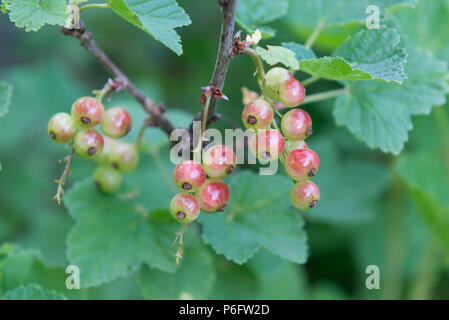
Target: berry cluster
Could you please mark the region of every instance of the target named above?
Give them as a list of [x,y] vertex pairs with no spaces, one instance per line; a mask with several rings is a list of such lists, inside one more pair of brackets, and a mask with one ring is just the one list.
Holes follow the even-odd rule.
[[228,202],[230,193],[228,186],[221,180],[233,172],[236,165],[236,157],[234,152],[230,147],[223,145],[213,145],[205,150],[202,160],[202,164],[192,160],[182,162],[175,167],[173,174],[173,178],[176,185],[184,192],[175,195],[170,204],[170,211],[174,219],[183,224],[191,223],[199,217],[200,208],[203,212],[210,213],[223,212]]
[[[290,198],[293,205],[300,210],[304,210],[315,207],[320,197],[320,191],[317,185],[308,179],[315,176],[319,168],[320,162],[318,155],[303,141],[312,134],[312,121],[310,115],[302,109],[292,109],[283,115],[278,112],[279,106],[291,108],[298,107],[305,99],[305,90],[300,81],[296,80],[287,69],[276,67],[268,71],[264,78],[263,93],[262,97],[244,90],[245,98],[247,103],[242,111],[242,120],[246,128],[256,130],[256,134],[252,136],[249,142],[250,152],[262,163],[266,163],[280,159],[284,166],[288,175],[296,182],[290,192]],[[275,111],[281,118],[280,130],[275,119]]]
[[[92,97],[81,97],[74,102],[71,111],[71,115],[63,112],[53,115],[48,124],[48,133],[52,140],[59,143],[71,143],[74,151],[78,156],[88,159],[93,159],[99,165],[93,175],[94,180],[98,188],[105,193],[113,192],[119,188],[121,184],[121,173],[130,172],[136,168],[139,160],[137,149],[134,144],[128,144],[123,142],[118,139],[127,135],[131,129],[132,123],[132,119],[128,112],[124,109],[119,107],[113,107],[105,111],[103,105],[99,99]],[[105,137],[93,127],[100,125]]]

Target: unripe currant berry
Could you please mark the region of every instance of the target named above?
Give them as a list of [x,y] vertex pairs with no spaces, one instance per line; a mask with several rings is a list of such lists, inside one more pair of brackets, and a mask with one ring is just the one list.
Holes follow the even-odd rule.
[[110,152],[109,159],[110,166],[122,172],[127,173],[133,171],[137,166],[139,162],[139,155],[136,146],[133,144],[123,143],[119,143],[114,146]]
[[110,166],[110,156],[112,152],[118,145],[124,143],[120,141],[107,136],[103,136],[104,143],[103,150],[101,154],[94,158],[94,161],[101,166]]
[[258,130],[256,134],[251,137],[249,143],[251,153],[261,161],[264,162],[270,162],[278,159],[284,150],[284,139],[278,130],[272,129],[265,130]]
[[92,97],[82,97],[76,100],[72,106],[71,113],[73,118],[81,125],[85,127],[93,127],[97,125],[102,121],[104,113],[104,108],[100,101]]
[[54,142],[64,143],[72,140],[76,133],[77,129],[77,125],[73,118],[67,113],[58,113],[53,115],[49,121],[47,127],[49,135]]
[[286,69],[280,67],[276,67],[271,69],[267,72],[265,76],[266,92],[273,100],[278,101],[280,100],[280,89],[283,83],[289,80],[294,79],[291,73]]
[[236,157],[234,151],[230,147],[223,145],[213,145],[206,150],[203,156],[203,167],[207,175],[211,178],[222,179],[229,175],[234,171],[236,164]]
[[190,160],[179,163],[175,168],[173,172],[173,178],[176,185],[183,190],[189,192],[195,192],[206,180],[206,175],[201,164]]
[[293,140],[304,140],[312,134],[312,121],[310,115],[302,109],[294,109],[287,112],[283,117],[281,123],[281,128],[283,133],[286,138]]
[[112,168],[108,167],[103,167],[99,166],[93,173],[93,177],[95,184],[99,190],[105,193],[111,193],[119,189],[121,185],[122,179],[120,172]]
[[313,150],[309,149],[295,149],[288,154],[286,158],[284,163],[287,174],[295,181],[301,181],[306,180],[316,175],[320,165],[320,160],[317,154]]
[[101,128],[104,133],[108,136],[115,138],[120,138],[128,134],[131,129],[132,125],[132,119],[129,113],[125,109],[118,107],[112,107],[105,112],[103,119],[101,122]]
[[104,144],[104,141],[102,136],[99,132],[94,129],[86,129],[79,132],[75,135],[74,142],[73,146],[76,154],[84,158],[93,158],[99,156],[102,152]]
[[290,199],[294,207],[301,210],[306,210],[312,208],[316,206],[320,198],[320,190],[318,186],[314,182],[310,181],[306,181],[302,182],[297,182],[292,188],[290,192]]
[[171,201],[170,206],[170,211],[173,218],[179,222],[183,224],[192,222],[197,219],[199,215],[200,209],[199,201],[191,194],[185,193],[181,193],[174,196]]
[[245,127],[249,129],[265,129],[269,128],[271,123],[274,116],[274,113],[269,103],[263,99],[261,98],[251,102],[245,106],[242,112],[242,121]]
[[199,200],[200,206],[202,211],[209,213],[222,212],[224,211],[229,200],[230,192],[227,184],[221,181],[211,180],[207,180],[197,192],[197,196]]
[[301,140],[286,140],[285,145],[285,151],[288,153],[296,149],[308,149],[308,146],[306,142]]
[[284,82],[281,86],[279,90],[279,99],[285,106],[290,107],[296,107],[300,105],[304,101],[305,95],[305,89],[301,83],[301,82],[295,79],[291,79]]

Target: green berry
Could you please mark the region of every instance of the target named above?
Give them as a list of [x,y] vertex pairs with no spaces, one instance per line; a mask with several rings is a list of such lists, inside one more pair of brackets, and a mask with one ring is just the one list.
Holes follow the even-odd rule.
[[75,135],[73,147],[77,155],[81,157],[90,159],[98,156],[103,152],[104,141],[102,136],[99,132],[94,129],[86,129],[79,132]]
[[120,172],[112,168],[108,167],[98,167],[93,174],[93,178],[95,183],[99,190],[105,193],[111,193],[119,189],[121,185],[122,179]]
[[281,86],[285,81],[293,79],[292,74],[286,69],[280,67],[276,67],[271,69],[266,73],[265,77],[266,91],[270,98],[276,101],[280,101],[279,95]]
[[59,143],[64,143],[72,140],[76,133],[77,129],[77,125],[73,118],[67,113],[57,113],[51,117],[48,123],[47,130],[48,128],[48,133],[52,140]]
[[109,160],[110,166],[122,172],[127,173],[133,171],[137,166],[139,162],[139,155],[136,146],[133,144],[119,143],[112,149],[109,156]]

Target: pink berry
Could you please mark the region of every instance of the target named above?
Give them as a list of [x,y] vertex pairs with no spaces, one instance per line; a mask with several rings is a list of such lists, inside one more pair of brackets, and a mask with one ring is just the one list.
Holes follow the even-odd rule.
[[107,110],[104,115],[103,119],[101,122],[101,127],[103,132],[108,136],[115,138],[120,138],[128,134],[131,129],[132,125],[132,119],[129,113],[125,109],[118,107],[114,107]]
[[260,98],[252,102],[251,102],[245,106],[242,112],[242,120],[245,127],[249,129],[265,129],[269,128],[274,116],[273,110],[268,102],[261,98]]
[[223,145],[213,145],[204,152],[203,159],[203,167],[207,175],[211,178],[222,179],[231,174],[236,166],[236,157],[234,151],[230,147]]
[[288,154],[285,160],[285,168],[287,173],[293,180],[297,181],[301,181],[309,179],[311,177],[315,176],[319,168],[320,164],[320,160],[317,154],[313,150],[309,149],[295,149]]
[[100,101],[92,97],[82,97],[75,101],[72,106],[71,113],[73,118],[81,125],[85,127],[93,127],[97,125],[102,121],[104,113],[104,108]]
[[209,213],[222,212],[224,211],[229,200],[230,192],[227,184],[221,181],[209,180],[204,183],[202,187],[198,190],[197,195],[199,199],[201,209],[205,212]]
[[179,222],[183,224],[192,222],[198,218],[200,210],[200,206],[198,200],[193,195],[186,193],[181,193],[174,196],[171,201],[170,206],[170,212],[173,218]]
[[259,94],[257,92],[249,90],[248,88],[244,87],[241,88],[243,96],[242,101],[244,105],[246,105],[251,102],[259,98]]
[[303,182],[299,182],[294,185],[291,190],[290,195],[290,199],[294,207],[301,210],[307,210],[316,206],[320,198],[320,190],[318,186],[314,182],[310,181],[305,181]]
[[283,133],[286,138],[293,140],[303,140],[308,137],[312,134],[312,121],[310,115],[302,109],[294,109],[287,112],[283,117],[281,123],[281,128]]
[[188,160],[190,161],[185,161],[177,165],[174,170],[173,174],[173,178],[176,185],[180,188],[185,191],[192,192],[196,191],[204,183],[206,179],[206,175],[201,164],[194,161]]
[[73,139],[77,131],[77,123],[73,119],[68,113],[58,113],[53,115],[49,121],[47,127],[48,133],[52,140],[56,142],[63,143],[67,142]]
[[75,151],[80,157],[87,158],[93,158],[101,155],[103,149],[104,143],[103,137],[99,132],[94,129],[86,129],[81,131],[76,134],[74,139],[73,146]]
[[286,69],[279,67],[274,67],[267,72],[265,76],[266,92],[270,98],[276,101],[280,101],[280,89],[283,83],[289,80],[294,79],[291,73]]
[[306,142],[301,140],[286,140],[285,145],[285,151],[288,153],[296,149],[308,149],[308,146]]
[[300,105],[304,101],[305,95],[305,90],[301,82],[295,79],[291,79],[293,80],[288,80],[284,82],[280,88],[279,93],[280,100],[285,106],[290,107],[296,107]]
[[265,130],[258,130],[250,139],[250,152],[260,160],[264,162],[277,160],[284,150],[284,139],[278,130],[272,129]]

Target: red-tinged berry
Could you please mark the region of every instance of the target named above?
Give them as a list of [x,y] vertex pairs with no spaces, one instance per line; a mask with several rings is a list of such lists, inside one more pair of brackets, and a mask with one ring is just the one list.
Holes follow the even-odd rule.
[[123,143],[119,143],[115,146],[114,146],[110,152],[109,159],[109,163],[111,167],[116,169],[122,172],[127,173],[133,171],[137,166],[139,162],[139,155],[136,146],[133,144]]
[[194,161],[189,160],[178,164],[175,168],[173,172],[173,178],[176,185],[183,190],[189,192],[195,192],[206,180],[206,174],[202,166],[198,163]]
[[266,91],[270,98],[276,101],[280,101],[280,89],[283,83],[289,80],[294,79],[291,73],[286,69],[280,67],[276,67],[271,69],[266,73],[265,77]]
[[294,109],[287,112],[283,117],[281,123],[281,128],[283,133],[286,138],[293,140],[304,140],[312,134],[312,121],[310,115],[302,109]]
[[229,200],[230,192],[227,184],[221,181],[207,180],[199,190],[198,189],[197,195],[200,205],[202,211],[209,213],[222,212],[224,211]]
[[103,137],[99,132],[94,129],[86,129],[79,132],[75,135],[73,147],[77,155],[84,158],[94,158],[101,155],[103,149],[104,143]]
[[58,113],[53,115],[49,121],[47,127],[50,138],[54,141],[60,143],[64,143],[72,140],[75,135],[77,131],[77,125],[73,118],[67,113]]
[[73,118],[81,125],[85,127],[93,127],[97,125],[102,121],[104,114],[104,108],[100,101],[92,97],[82,97],[76,100],[72,106],[71,113]]
[[259,98],[259,94],[257,92],[253,91],[250,90],[245,87],[242,87],[242,92],[243,96],[242,101],[244,105],[246,105],[251,102]]
[[211,178],[222,179],[229,175],[234,171],[236,164],[236,157],[234,151],[230,147],[223,145],[213,145],[206,150],[203,156],[203,167],[207,175]]
[[319,168],[320,164],[320,160],[317,154],[313,150],[309,149],[295,149],[288,154],[286,158],[284,163],[287,174],[295,181],[303,181],[315,176]]
[[265,129],[269,128],[274,116],[273,110],[268,102],[261,98],[260,98],[252,102],[251,102],[245,106],[242,112],[242,121],[245,127],[249,129]]
[[290,199],[294,207],[301,210],[307,210],[316,206],[320,198],[320,190],[318,186],[314,182],[310,181],[305,181],[303,182],[299,182],[294,185],[291,190],[290,195]]
[[185,193],[181,193],[174,196],[171,201],[170,206],[170,211],[173,218],[179,222],[183,224],[190,223],[197,219],[199,215],[200,209],[199,201],[191,194]]
[[111,193],[119,189],[121,185],[122,179],[120,172],[112,168],[108,167],[98,167],[93,174],[93,179],[95,184],[99,190],[105,193]]
[[258,130],[257,133],[252,136],[249,143],[251,153],[261,161],[264,162],[270,162],[278,159],[284,150],[284,139],[278,130],[272,129],[265,130]]
[[301,140],[286,140],[285,145],[285,151],[288,153],[296,149],[308,149],[308,146],[306,142]]
[[296,107],[300,105],[304,101],[305,95],[305,89],[301,83],[301,82],[295,79],[291,79],[293,80],[288,80],[283,83],[280,88],[279,92],[279,96],[280,100],[285,106],[290,107]]
[[103,119],[101,122],[101,128],[105,135],[109,136],[113,138],[120,138],[128,134],[132,127],[132,119],[129,113],[125,109],[118,107],[114,107],[107,110],[104,115]]

